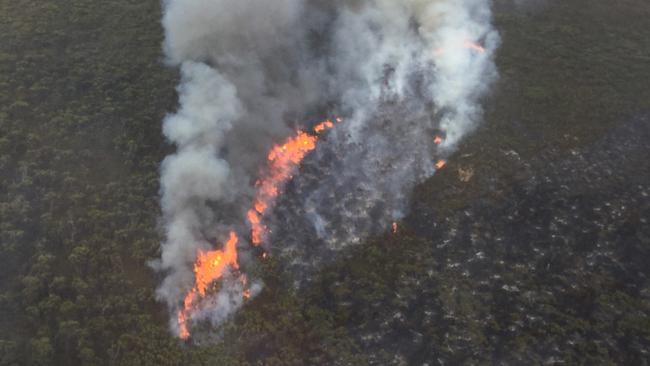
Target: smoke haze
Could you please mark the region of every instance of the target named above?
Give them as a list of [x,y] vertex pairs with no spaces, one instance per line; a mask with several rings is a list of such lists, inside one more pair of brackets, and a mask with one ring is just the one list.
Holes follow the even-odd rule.
[[[192,266],[198,251],[210,249],[223,242],[229,228],[247,234],[246,211],[255,195],[255,183],[270,147],[291,135],[296,128],[306,128],[327,117],[341,117],[345,120],[326,135],[306,161],[268,221],[273,232],[265,246],[295,264],[297,277],[317,267],[323,254],[336,252],[390,226],[406,213],[408,198],[413,186],[434,174],[437,161],[453,154],[459,141],[477,125],[482,115],[480,101],[497,75],[492,58],[500,40],[491,23],[490,2],[478,0],[358,0],[354,1],[290,0],[262,1],[250,0],[166,0],[163,22],[166,37],[164,47],[169,64],[180,67],[179,110],[165,119],[162,130],[169,141],[177,146],[177,152],[166,158],[161,167],[161,202],[166,239],[162,246],[162,256],[153,266],[165,276],[156,294],[175,313],[193,282]],[[227,279],[193,320],[209,319],[217,326],[244,303],[242,282]],[[239,248],[246,249],[250,238],[240,234]],[[436,134],[446,137],[441,145],[434,144]],[[253,280],[253,296],[262,286]],[[241,260],[251,262],[252,257],[244,255]],[[178,333],[174,318],[171,327]]]

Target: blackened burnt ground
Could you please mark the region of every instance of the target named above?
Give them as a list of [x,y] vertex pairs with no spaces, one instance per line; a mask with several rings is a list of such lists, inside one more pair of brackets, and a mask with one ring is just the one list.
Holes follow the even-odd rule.
[[[497,1],[496,24],[504,39],[497,61],[501,77],[492,95],[486,102],[485,124],[464,142],[447,167],[414,190],[409,216],[402,221],[396,235],[389,233],[390,222],[385,222],[386,233],[355,246],[335,259],[313,256],[312,260],[331,263],[315,273],[309,287],[291,293],[295,307],[289,321],[303,325],[301,346],[309,355],[296,363],[325,364],[428,365],[485,364],[647,364],[650,350],[650,302],[647,278],[650,259],[649,205],[650,177],[648,154],[650,95],[646,80],[650,80],[650,43],[643,33],[648,30],[649,6],[637,1],[627,1],[615,7],[580,0],[568,2],[549,1],[530,6],[510,7],[507,1]],[[284,334],[288,327],[259,336],[245,347],[249,361],[259,361],[288,345],[270,334]],[[236,323],[243,327],[274,306],[267,292],[239,315]],[[295,284],[295,273],[268,277],[267,287],[276,289]],[[334,342],[314,332],[324,326],[330,331],[324,333],[344,341]],[[326,346],[309,348],[307,339],[317,340]]]
[[508,8],[498,1],[497,23],[505,40],[497,62],[502,76],[494,94],[486,103],[486,124],[464,143],[445,169],[417,188],[412,198],[411,213],[401,224],[397,236],[389,233],[368,241],[319,273],[311,290],[297,294],[308,304],[326,312],[334,328],[346,330],[368,363],[377,365],[500,364],[647,364],[650,357],[650,295],[647,279],[650,260],[650,189],[648,87],[636,78],[650,76],[647,62],[650,45],[641,35],[648,26],[641,21],[650,8],[630,0],[616,9],[580,1],[560,3],[550,1],[535,7]]
[[292,290],[292,278],[284,274],[276,256],[259,269],[266,288],[223,328],[223,343],[186,345],[169,334],[165,307],[155,301],[153,292],[158,281],[145,262],[157,257],[161,237],[157,235],[159,163],[170,151],[158,130],[166,112],[175,110],[177,76],[161,64],[160,1],[127,2],[76,0],[56,3],[28,0],[1,4],[0,28],[4,37],[0,47],[0,239],[0,365],[218,365],[567,364],[647,364],[649,331],[647,276],[648,250],[648,118],[650,107],[650,6],[647,0],[593,1],[581,0],[533,1],[495,0],[495,22],[504,39],[497,60],[501,78],[486,106],[485,123],[463,144],[446,169],[418,187],[412,196],[411,215],[399,224],[398,235],[388,233],[359,243],[348,255],[315,272],[313,285],[299,292]]
[[501,171],[475,169],[471,164],[480,160],[469,156],[451,164],[439,180],[441,187],[430,199],[441,202],[461,194],[471,182],[452,184],[449,180],[462,178],[457,169],[476,171],[471,179],[484,188],[477,198],[450,213],[429,202],[415,202],[405,235],[412,241],[406,243],[389,236],[375,241],[376,248],[359,251],[359,256],[372,257],[375,251],[385,252],[395,263],[388,262],[371,269],[377,277],[391,278],[392,295],[371,299],[364,294],[374,292],[382,281],[356,282],[353,276],[343,276],[330,283],[331,294],[342,308],[336,313],[350,312],[349,319],[363,346],[377,353],[376,363],[383,364],[390,360],[396,363],[421,364],[488,362],[515,364],[526,362],[542,363],[619,362],[626,364],[643,364],[648,358],[649,342],[650,290],[648,283],[650,252],[650,168],[646,161],[649,152],[650,120],[640,117],[615,129],[604,138],[583,149],[564,151],[552,147],[534,159],[525,161],[513,150],[502,151]]

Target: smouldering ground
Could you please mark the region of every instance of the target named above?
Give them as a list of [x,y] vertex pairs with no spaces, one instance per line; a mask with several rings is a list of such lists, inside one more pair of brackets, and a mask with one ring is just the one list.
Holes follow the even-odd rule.
[[265,290],[224,329],[224,344],[203,346],[180,343],[168,333],[166,311],[152,299],[157,280],[143,262],[156,257],[160,240],[156,234],[158,165],[168,151],[158,130],[165,112],[175,109],[174,75],[161,64],[160,1],[125,2],[82,0],[56,2],[28,1],[0,2],[0,203],[0,365],[55,364],[183,365],[456,364],[647,364],[650,339],[650,303],[647,278],[650,259],[648,145],[650,104],[650,6],[646,0],[598,1],[496,1],[496,24],[504,37],[497,62],[502,77],[486,104],[486,122],[463,145],[447,167],[415,191],[412,212],[395,236],[390,233],[371,239],[317,274],[313,286],[301,293],[293,292],[279,262],[270,260],[264,270]]

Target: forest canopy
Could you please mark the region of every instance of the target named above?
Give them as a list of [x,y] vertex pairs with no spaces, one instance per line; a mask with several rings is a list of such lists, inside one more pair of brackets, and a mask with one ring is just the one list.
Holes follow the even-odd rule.
[[159,0],[47,2],[31,0],[0,2],[0,365],[271,365],[540,364],[648,364],[650,345],[650,292],[648,284],[650,253],[650,180],[645,137],[650,137],[650,21],[650,5],[645,1],[597,2],[582,0],[540,2],[538,6],[516,6],[511,1],[495,1],[495,24],[503,39],[496,61],[501,77],[487,101],[484,125],[463,143],[447,168],[416,189],[409,214],[399,225],[400,231],[371,238],[320,270],[307,291],[292,289],[284,263],[272,257],[262,268],[265,290],[221,329],[216,344],[181,343],[169,330],[167,309],[153,295],[160,278],[146,263],[160,256],[159,164],[173,149],[161,135],[161,120],[177,107],[178,70],[164,65]]

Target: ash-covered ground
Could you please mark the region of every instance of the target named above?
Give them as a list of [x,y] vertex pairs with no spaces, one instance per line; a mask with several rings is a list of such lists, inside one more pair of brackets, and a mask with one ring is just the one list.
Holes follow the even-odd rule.
[[[446,167],[414,190],[407,217],[398,224],[398,234],[390,233],[390,222],[375,222],[385,233],[341,251],[325,251],[317,239],[296,240],[304,229],[314,235],[308,216],[284,210],[280,201],[277,213],[285,224],[275,234],[291,243],[299,242],[298,250],[288,250],[282,258],[290,285],[304,284],[297,294],[305,304],[324,310],[333,328],[346,330],[365,362],[376,365],[537,364],[606,364],[647,365],[650,359],[650,295],[647,278],[650,259],[650,189],[648,89],[635,81],[639,75],[648,75],[647,60],[650,45],[643,35],[642,17],[648,10],[629,3],[614,10],[607,5],[579,2],[535,2],[497,15],[497,27],[503,31],[504,43],[497,60],[501,78],[492,97],[486,100],[486,124],[461,145]],[[283,241],[275,241],[273,251],[282,252]]]
[[[0,150],[0,222],[0,365],[460,365],[465,364],[530,365],[648,365],[650,334],[648,287],[649,209],[648,141],[650,108],[650,6],[647,0],[495,0],[495,25],[504,40],[495,60],[501,77],[484,103],[483,125],[463,142],[447,167],[409,192],[410,204],[396,234],[390,232],[391,221],[378,220],[375,235],[329,255],[309,251],[319,242],[306,242],[307,266],[295,267],[281,254],[285,241],[274,240],[270,255],[250,273],[264,282],[264,289],[218,330],[207,325],[194,331],[215,335],[218,343],[180,342],[169,330],[167,309],[154,298],[159,279],[145,263],[160,256],[159,168],[161,160],[173,149],[161,137],[159,121],[176,108],[178,75],[161,64],[160,1],[121,2],[78,0],[53,4],[37,1],[5,2],[0,13],[0,50]],[[284,231],[307,226],[289,220],[282,222]],[[290,213],[278,202],[277,221]],[[291,198],[292,181],[282,199]],[[308,160],[299,174],[309,174]],[[308,277],[299,269],[314,268]]]
[[[327,270],[312,294],[344,322],[372,364],[434,364],[501,363],[570,364],[608,360],[640,365],[647,363],[650,347],[650,289],[647,281],[650,270],[650,165],[646,162],[650,152],[650,118],[641,115],[615,128],[603,138],[580,149],[565,150],[550,146],[533,159],[524,159],[514,150],[502,150],[498,169],[484,169],[481,154],[459,154],[445,170],[426,184],[437,188],[427,201],[413,201],[412,215],[405,219],[397,235],[388,234],[355,251],[351,257]],[[454,201],[461,197],[465,204],[450,210],[432,202]]]

